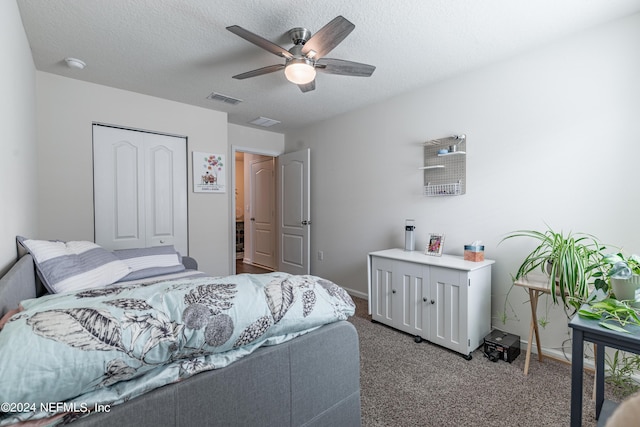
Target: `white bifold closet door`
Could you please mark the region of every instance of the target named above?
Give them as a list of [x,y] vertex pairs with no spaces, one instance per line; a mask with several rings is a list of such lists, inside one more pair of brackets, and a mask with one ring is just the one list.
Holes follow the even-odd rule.
[[93,124],[94,201],[95,235],[96,243],[108,249],[118,249],[172,245],[183,255],[188,255],[187,178],[187,149],[186,138],[118,128]]

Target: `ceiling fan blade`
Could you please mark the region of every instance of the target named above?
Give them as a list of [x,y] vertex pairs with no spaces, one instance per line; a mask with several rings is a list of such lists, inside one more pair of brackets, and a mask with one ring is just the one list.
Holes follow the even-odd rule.
[[328,58],[322,58],[316,62],[315,68],[319,71],[330,74],[334,74],[351,76],[368,77],[373,73],[376,67],[371,65],[344,60]]
[[272,65],[264,67],[243,73],[234,76],[231,78],[243,80],[244,79],[262,75],[274,72],[281,70],[285,67],[284,64],[275,64],[277,65]]
[[310,38],[304,45],[301,51],[302,54],[306,56],[312,51],[316,52],[313,58],[317,59],[322,57],[328,53],[347,37],[355,27],[355,25],[343,17],[339,15],[323,27]]
[[231,25],[233,26],[226,27],[226,29],[263,49],[264,49],[276,55],[290,59],[294,56],[283,48],[276,44],[237,25]]
[[310,82],[310,83],[298,85],[298,86],[303,93],[305,92],[309,92],[310,91],[315,90],[315,80],[314,80]]

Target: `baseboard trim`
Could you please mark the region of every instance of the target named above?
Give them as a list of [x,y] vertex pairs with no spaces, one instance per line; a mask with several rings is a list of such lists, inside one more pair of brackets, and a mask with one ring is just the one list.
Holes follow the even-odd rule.
[[368,300],[368,293],[364,293],[356,290],[344,287],[343,288],[347,293],[356,297]]

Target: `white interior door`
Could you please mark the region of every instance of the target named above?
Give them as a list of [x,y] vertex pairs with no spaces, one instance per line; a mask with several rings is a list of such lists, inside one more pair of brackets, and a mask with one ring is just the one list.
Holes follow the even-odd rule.
[[280,243],[278,270],[294,274],[310,274],[310,227],[311,223],[310,212],[310,149],[284,154],[278,157],[278,207]]
[[130,132],[122,129],[93,125],[94,190],[94,226],[96,243],[109,249],[119,249],[133,247],[146,247],[146,239],[143,228],[145,211],[145,199],[137,196],[144,193],[144,174],[143,134],[136,132]]
[[145,138],[145,204],[146,246],[173,245],[181,254],[188,255],[188,243],[187,232],[188,228],[187,201],[187,159],[186,138],[146,133]]
[[94,172],[94,210],[96,243],[108,249],[117,249],[166,245],[173,245],[181,254],[188,255],[187,181],[186,138],[162,135],[98,125],[93,126]]
[[261,156],[250,163],[250,195],[251,199],[250,232],[252,243],[251,248],[252,252],[251,256],[253,263],[275,269],[276,265],[275,244],[275,181],[274,158]]

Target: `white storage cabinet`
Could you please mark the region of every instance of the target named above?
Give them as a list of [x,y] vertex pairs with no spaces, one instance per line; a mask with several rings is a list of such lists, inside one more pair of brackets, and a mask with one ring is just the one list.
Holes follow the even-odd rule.
[[429,256],[420,252],[397,249],[390,249],[369,253],[368,260],[369,312],[374,320],[415,336],[416,342],[426,340],[462,354],[466,359],[471,359],[471,353],[482,344],[483,339],[491,330],[491,266],[494,260],[486,260],[479,262],[465,261],[462,256],[444,255],[437,257]]

